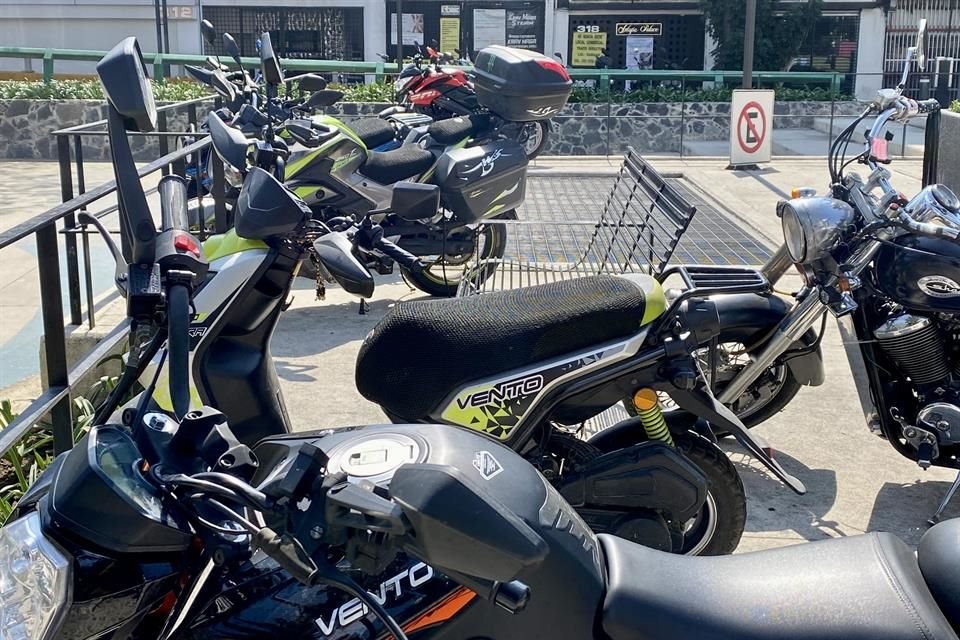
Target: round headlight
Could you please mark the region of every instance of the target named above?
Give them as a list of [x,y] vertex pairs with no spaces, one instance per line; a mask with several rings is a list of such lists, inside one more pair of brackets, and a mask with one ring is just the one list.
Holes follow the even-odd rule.
[[806,239],[804,230],[799,219],[798,213],[794,207],[788,202],[783,205],[781,212],[781,217],[782,227],[786,248],[791,258],[794,263],[801,263],[804,261],[806,252]]
[[66,606],[71,565],[70,560],[52,543],[43,534],[39,515],[35,512],[3,527],[0,531],[0,638],[21,638],[25,640],[46,640],[56,636],[58,619]]

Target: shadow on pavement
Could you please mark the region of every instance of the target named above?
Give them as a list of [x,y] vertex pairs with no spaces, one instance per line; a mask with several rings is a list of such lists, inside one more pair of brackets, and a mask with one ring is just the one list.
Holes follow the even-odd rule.
[[[905,484],[887,482],[882,486],[875,499],[869,521],[868,531],[893,531],[906,542],[915,545],[929,527],[926,522],[933,514],[950,486],[950,482],[936,481],[924,481]],[[946,507],[941,519],[960,517],[960,499],[956,498]]]
[[782,483],[761,464],[730,439],[724,439],[721,443],[722,448],[727,451],[744,484],[748,499],[748,512],[746,531],[757,533],[791,530],[804,539],[810,541],[845,535],[837,522],[825,519],[825,515],[833,508],[837,495],[837,474],[831,469],[811,469],[792,457],[781,452],[776,453],[775,458],[787,472],[801,480],[807,488],[807,493],[801,496],[796,494]]

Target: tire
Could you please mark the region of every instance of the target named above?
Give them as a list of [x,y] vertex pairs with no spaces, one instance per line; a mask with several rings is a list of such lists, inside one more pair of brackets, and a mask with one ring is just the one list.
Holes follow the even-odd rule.
[[[767,372],[751,385],[738,400],[743,400],[744,404],[726,405],[739,417],[746,427],[751,428],[764,422],[784,409],[794,398],[802,386],[788,366],[782,363]],[[631,395],[622,400],[624,408],[629,415],[636,416]],[[760,399],[748,404],[748,394],[760,394]],[[716,393],[722,392],[726,383],[722,380],[716,384]],[[667,414],[672,414],[668,401],[664,403]],[[760,385],[768,385],[774,389],[772,393]],[[721,346],[735,343],[724,343],[721,336]],[[718,437],[728,434],[717,432]],[[675,420],[678,416],[672,416]]]
[[528,123],[521,128],[520,140],[517,141],[523,146],[528,159],[531,160],[539,156],[548,143],[550,131],[550,125],[549,121],[542,120]]
[[[458,256],[447,264],[443,261],[438,261],[422,271],[417,272],[401,267],[404,278],[414,286],[427,294],[438,297],[452,297],[457,294],[464,268],[464,264],[475,257],[473,253],[466,256]],[[484,241],[478,260],[494,259],[501,258],[505,252],[507,240],[507,232],[504,225],[482,225],[481,233]],[[496,264],[488,264],[478,276],[485,281],[496,272]],[[517,220],[516,210],[509,210],[492,218],[502,220]]]
[[746,498],[742,481],[736,469],[723,450],[702,436],[693,432],[673,434],[675,445],[688,459],[699,467],[706,475],[708,486],[708,497],[697,519],[692,523],[686,523],[690,528],[685,532],[683,546],[679,553],[686,555],[723,555],[732,553],[738,545],[745,528],[746,516]]
[[[675,523],[674,528],[684,529],[682,546],[675,552],[684,555],[723,555],[732,553],[739,543],[745,528],[746,516],[746,499],[743,485],[737,470],[723,451],[707,439],[693,432],[673,433],[675,447],[705,473],[708,485],[708,497],[699,514],[692,521],[685,523]],[[571,463],[575,466],[586,463],[605,452],[593,445],[563,432],[555,432],[551,435],[550,450],[555,456]]]

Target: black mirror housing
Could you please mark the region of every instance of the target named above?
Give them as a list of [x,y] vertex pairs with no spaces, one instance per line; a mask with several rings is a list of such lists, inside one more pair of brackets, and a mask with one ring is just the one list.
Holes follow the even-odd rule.
[[134,37],[129,37],[117,44],[97,65],[96,69],[108,101],[124,120],[125,129],[129,131],[150,132],[156,130],[157,114],[152,89],[148,77],[140,46]]
[[231,34],[225,32],[222,36],[222,41],[227,54],[240,65],[240,60],[241,52],[238,44]]
[[419,220],[433,217],[439,209],[440,193],[440,186],[407,181],[402,181],[395,185],[392,193],[391,204],[392,211],[406,220]]
[[247,158],[250,142],[240,131],[227,125],[216,113],[209,113],[207,123],[210,133],[214,150],[222,160],[242,173],[247,172]]
[[315,74],[305,74],[296,78],[302,91],[309,92],[313,92],[325,90],[328,83],[323,77]]
[[284,80],[278,59],[273,49],[269,32],[264,32],[261,36],[261,49],[260,53],[262,70],[264,77],[269,84],[276,85],[282,84]]
[[213,24],[208,20],[205,19],[201,21],[201,31],[203,39],[208,45],[214,45],[216,41],[216,30]]

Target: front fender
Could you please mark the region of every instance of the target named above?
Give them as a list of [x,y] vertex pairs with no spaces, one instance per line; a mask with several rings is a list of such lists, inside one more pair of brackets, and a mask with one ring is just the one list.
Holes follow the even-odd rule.
[[[753,294],[746,293],[716,296],[709,298],[716,306],[721,329],[719,336],[720,342],[740,342],[753,351],[761,345],[771,332],[791,310],[790,306],[781,296]],[[786,363],[794,377],[801,384],[815,386],[823,384],[825,378],[824,374],[822,353],[819,346],[812,351],[803,355],[790,358]],[[817,333],[810,328],[791,349],[797,349],[808,347],[816,341]]]

